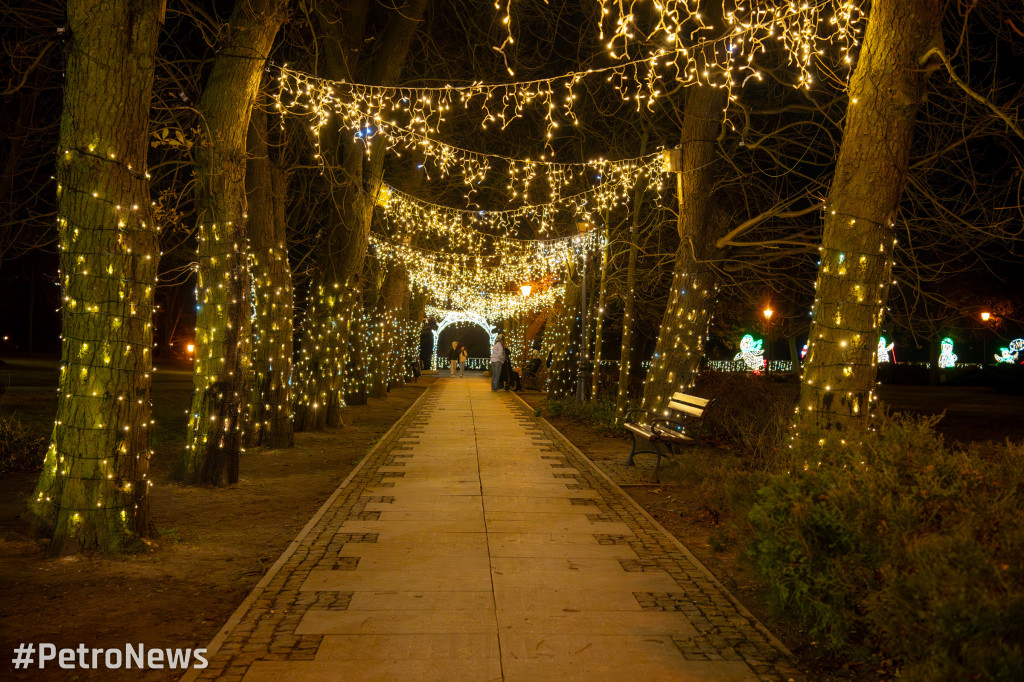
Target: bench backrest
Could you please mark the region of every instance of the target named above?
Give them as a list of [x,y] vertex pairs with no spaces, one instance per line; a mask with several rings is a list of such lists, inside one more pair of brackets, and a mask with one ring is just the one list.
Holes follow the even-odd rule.
[[701,418],[706,410],[710,400],[682,393],[674,393],[668,404],[668,408],[697,418]]

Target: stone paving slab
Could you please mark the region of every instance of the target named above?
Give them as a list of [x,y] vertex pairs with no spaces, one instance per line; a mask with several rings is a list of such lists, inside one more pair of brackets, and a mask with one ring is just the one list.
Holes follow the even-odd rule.
[[266,680],[496,680],[532,682],[547,680],[787,680],[800,678],[783,647],[679,544],[555,430],[511,394],[491,392],[485,379],[441,379],[422,396],[352,472],[243,603],[208,648],[209,669],[190,672],[184,679],[260,682]]

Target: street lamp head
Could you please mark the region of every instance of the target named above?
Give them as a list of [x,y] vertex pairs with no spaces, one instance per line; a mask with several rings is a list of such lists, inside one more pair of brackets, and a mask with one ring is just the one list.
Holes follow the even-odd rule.
[[984,311],[980,313],[981,321],[986,322],[990,320],[991,314],[989,311]]
[[530,295],[532,289],[531,285],[527,284],[523,284],[520,288],[523,296],[526,297]]
[[763,311],[762,311],[764,316],[766,320],[770,321],[771,318],[774,312],[770,307],[765,307]]

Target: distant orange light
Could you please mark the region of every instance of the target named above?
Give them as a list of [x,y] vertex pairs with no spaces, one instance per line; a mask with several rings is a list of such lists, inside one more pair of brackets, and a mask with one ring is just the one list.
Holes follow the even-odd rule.
[[528,297],[531,293],[532,289],[531,285],[527,284],[523,284],[520,288],[521,292],[524,297]]
[[774,312],[770,307],[766,307],[762,312],[766,320],[770,320]]
[[984,311],[980,313],[981,320],[985,322],[989,321],[990,317],[991,317],[991,313],[987,311]]
[[188,344],[187,347],[187,351],[190,355],[194,352],[195,348],[194,344]]

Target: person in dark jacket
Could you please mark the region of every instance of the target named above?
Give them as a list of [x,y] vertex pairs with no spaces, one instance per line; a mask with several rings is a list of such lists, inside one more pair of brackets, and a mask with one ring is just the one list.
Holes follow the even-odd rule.
[[451,346],[448,353],[448,357],[450,366],[450,378],[456,378],[456,371],[459,360],[459,356],[458,341],[452,341]]

